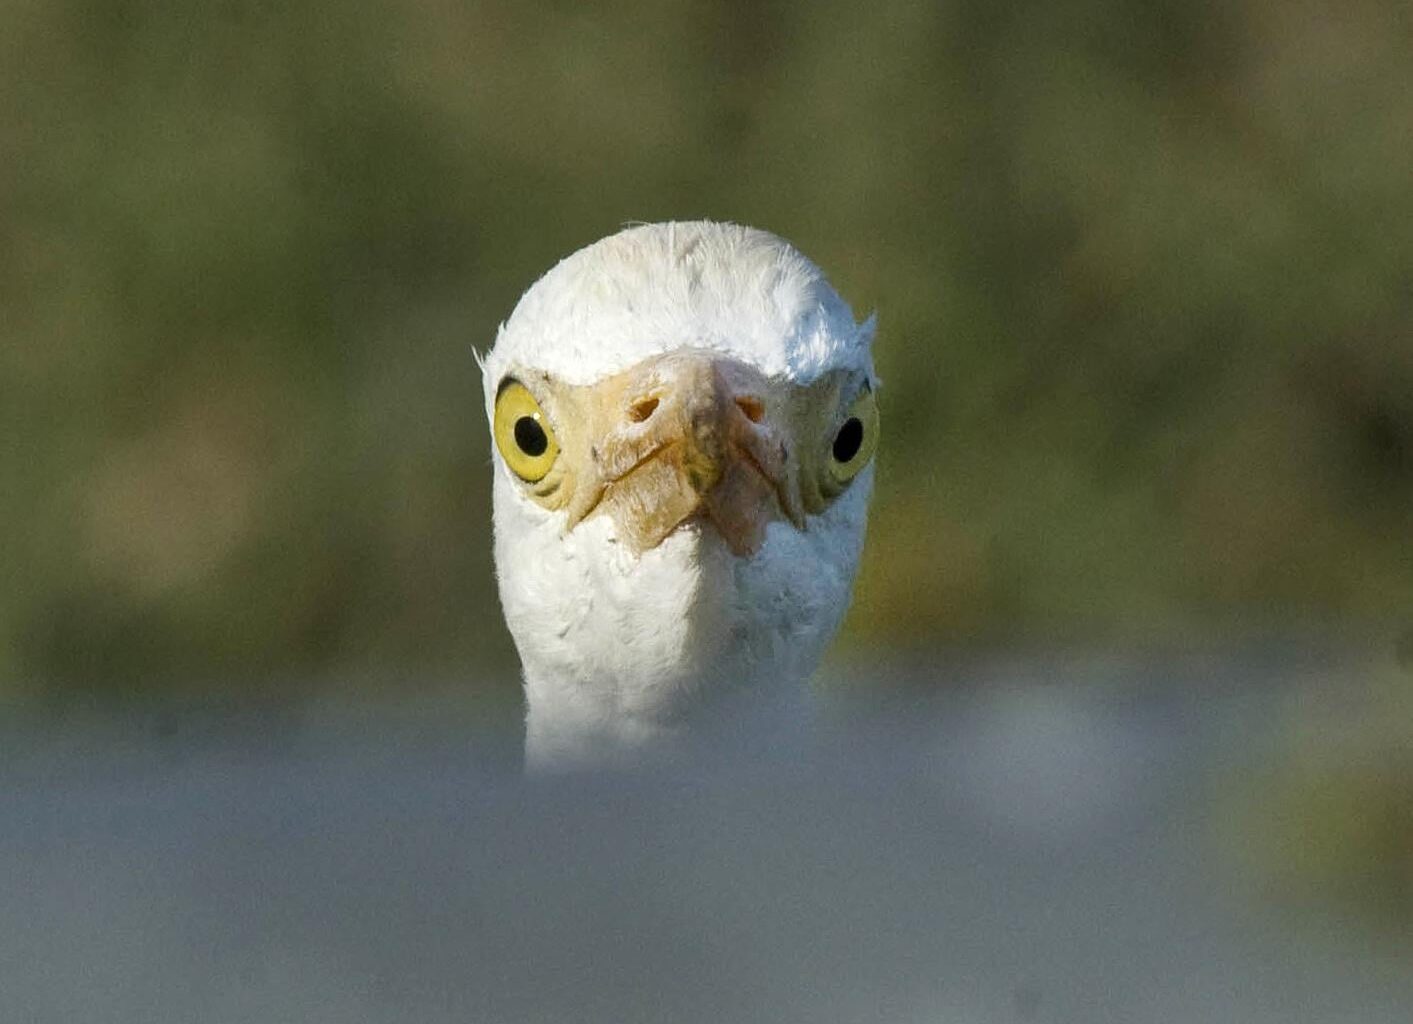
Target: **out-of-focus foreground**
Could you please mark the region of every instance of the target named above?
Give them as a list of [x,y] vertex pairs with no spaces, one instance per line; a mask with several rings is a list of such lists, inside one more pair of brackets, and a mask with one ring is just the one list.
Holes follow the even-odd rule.
[[0,8],[0,518],[0,693],[70,695],[461,672],[512,695],[514,668],[495,602],[488,552],[488,446],[471,348],[487,346],[521,291],[558,257],[630,220],[708,216],[756,223],[789,237],[824,266],[861,313],[878,308],[885,433],[876,511],[849,639],[879,646],[1157,642],[1183,646],[1306,627],[1397,637],[1413,606],[1413,189],[1409,188],[1413,87],[1408,7],[1394,0],[1342,5],[1081,0],[1061,4],[652,2],[595,10],[560,3],[161,3],[15,0]]
[[[1318,710],[1326,752],[1349,713],[1366,714],[1324,663],[1112,665],[1014,662],[969,666],[972,689],[930,689],[937,667],[912,680],[874,675],[901,688],[840,715],[846,726],[813,756],[742,760],[714,773],[656,765],[651,772],[523,779],[471,716],[407,702],[371,715],[311,706],[216,716],[165,714],[47,735],[0,726],[0,1016],[21,1022],[446,1022],[932,1024],[1240,1022],[1244,1024],[1405,1024],[1413,997],[1413,950],[1405,920],[1382,918],[1383,929],[1344,928],[1318,855],[1364,838],[1354,880],[1366,887],[1401,870],[1389,830],[1346,828],[1351,817],[1374,821],[1379,804],[1337,801],[1314,816],[1265,795],[1262,774],[1289,775],[1282,722]],[[1239,853],[1268,845],[1289,875],[1282,879]]]

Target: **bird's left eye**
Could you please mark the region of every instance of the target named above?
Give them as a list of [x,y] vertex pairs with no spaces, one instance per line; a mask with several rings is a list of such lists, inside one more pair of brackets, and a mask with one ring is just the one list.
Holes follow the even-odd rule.
[[872,389],[866,389],[849,406],[837,424],[831,440],[827,461],[827,468],[821,489],[825,497],[832,497],[840,493],[858,475],[871,459],[877,444],[879,428],[879,420],[876,399]]
[[517,380],[509,379],[502,385],[496,399],[493,427],[496,445],[512,472],[528,483],[538,482],[548,474],[559,453],[559,447],[555,434],[538,402],[527,388]]

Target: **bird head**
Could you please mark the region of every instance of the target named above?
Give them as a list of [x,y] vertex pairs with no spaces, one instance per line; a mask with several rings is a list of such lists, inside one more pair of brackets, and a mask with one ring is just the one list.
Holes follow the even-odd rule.
[[764,707],[792,708],[846,610],[863,539],[878,421],[871,353],[872,319],[860,325],[817,267],[787,243],[769,233],[733,225],[702,222],[635,226],[587,247],[560,262],[525,293],[483,362],[486,405],[495,447],[494,512],[496,566],[502,604],[524,668],[528,705],[528,753],[537,762],[592,759],[694,734],[737,731],[743,717]]

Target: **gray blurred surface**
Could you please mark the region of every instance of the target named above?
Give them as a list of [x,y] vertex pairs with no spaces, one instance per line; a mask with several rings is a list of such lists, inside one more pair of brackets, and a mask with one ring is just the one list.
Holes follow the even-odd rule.
[[[192,708],[49,725],[11,722],[0,734],[0,1021],[441,1021],[897,1021],[1408,1022],[1413,1001],[1409,945],[1326,909],[1273,901],[1237,866],[1213,797],[1258,770],[1288,688],[1335,685],[1245,664],[1077,668],[1019,662],[972,671],[972,684],[940,698],[904,686],[839,707],[818,755],[802,762],[664,768],[641,774],[522,780],[509,731],[477,730],[470,716],[438,703],[334,712],[326,708]],[[1114,681],[1134,671],[1172,676],[1135,687]]]

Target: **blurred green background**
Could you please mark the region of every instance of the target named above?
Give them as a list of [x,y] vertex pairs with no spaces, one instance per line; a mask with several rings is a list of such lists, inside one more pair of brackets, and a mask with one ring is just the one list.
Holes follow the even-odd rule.
[[1398,637],[1413,622],[1413,14],[1402,0],[1348,3],[1079,0],[1061,3],[755,2],[524,3],[4,1],[0,9],[0,310],[0,695],[40,697],[319,685],[454,677],[513,695],[515,662],[496,604],[489,552],[489,448],[472,348],[486,348],[521,292],[560,257],[632,220],[709,217],[753,223],[789,237],[822,266],[860,314],[877,309],[885,434],[869,549],[844,643],[854,650],[1076,645],[1216,645],[1290,630]]

